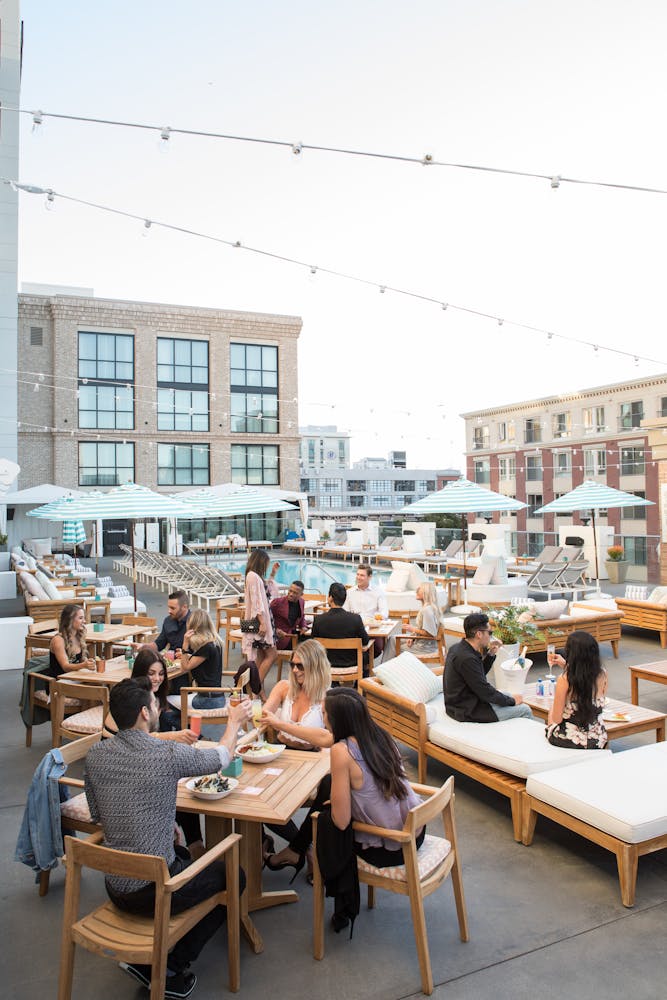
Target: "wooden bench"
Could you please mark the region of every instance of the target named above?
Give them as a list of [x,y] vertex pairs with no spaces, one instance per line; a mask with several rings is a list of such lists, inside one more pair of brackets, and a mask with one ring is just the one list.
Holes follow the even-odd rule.
[[644,629],[659,633],[661,648],[667,648],[667,605],[645,601],[628,599],[618,597],[616,601],[617,606],[622,615],[621,624]]

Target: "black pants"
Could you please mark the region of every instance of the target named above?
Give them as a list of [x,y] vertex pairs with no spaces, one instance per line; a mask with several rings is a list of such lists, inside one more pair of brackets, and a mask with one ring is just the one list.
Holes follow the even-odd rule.
[[300,855],[306,853],[312,842],[312,813],[321,811],[325,802],[330,801],[331,791],[331,778],[328,774],[322,780],[319,785],[313,802],[309,809],[306,817],[299,828],[291,819],[287,824],[282,825],[272,824],[265,824],[270,830],[288,841],[289,848]]
[[[169,955],[167,965],[170,971],[177,974],[185,970],[191,962],[195,961],[205,944],[226,919],[226,908],[219,905],[212,910],[178,941]],[[214,862],[182,888],[172,895],[171,914],[177,914],[189,909],[220,891],[224,891],[226,884],[225,860]],[[155,903],[155,887],[152,883],[133,892],[118,892],[107,885],[107,892],[111,900],[119,909],[143,915],[153,915]],[[192,863],[189,853],[184,848],[176,847],[177,856],[169,869],[171,875],[178,874]],[[240,869],[239,874],[240,893],[244,891],[246,882],[245,873]]]
[[[362,845],[355,841],[355,853],[370,864],[377,868],[399,866],[404,864],[404,859],[402,849],[395,850],[391,850],[385,847],[362,847]],[[424,827],[416,839],[416,848],[419,849],[423,843],[426,831],[426,827]]]

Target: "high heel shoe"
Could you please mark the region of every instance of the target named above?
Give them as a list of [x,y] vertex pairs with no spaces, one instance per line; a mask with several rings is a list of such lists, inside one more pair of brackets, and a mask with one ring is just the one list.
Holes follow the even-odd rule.
[[271,857],[267,857],[264,862],[264,866],[273,871],[278,871],[292,867],[295,869],[289,884],[291,885],[304,866],[306,861],[306,853],[299,855],[297,862],[284,861],[277,864],[272,863]]

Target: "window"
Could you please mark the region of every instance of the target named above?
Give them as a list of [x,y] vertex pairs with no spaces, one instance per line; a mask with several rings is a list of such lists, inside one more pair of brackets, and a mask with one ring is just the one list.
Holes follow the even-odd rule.
[[644,447],[621,448],[620,475],[643,475],[645,471]]
[[490,483],[490,464],[489,460],[482,460],[473,462],[474,474],[474,482],[478,484],[486,484]]
[[497,439],[498,443],[504,443],[507,439],[507,426],[506,422],[499,422],[497,425]]
[[562,438],[569,437],[571,432],[571,417],[569,412],[561,412],[553,415],[553,438]]
[[405,491],[414,492],[415,488],[415,480],[396,480],[393,485],[394,492],[403,492]]
[[208,432],[209,426],[208,392],[179,390],[175,389],[158,388],[158,412],[157,425],[159,430],[203,431]]
[[636,428],[640,426],[644,416],[643,407],[643,403],[641,400],[621,404],[620,409],[620,429],[625,429]]
[[231,456],[232,480],[235,483],[253,485],[279,485],[279,450],[278,446],[258,445],[231,445]]
[[339,456],[339,463],[343,468],[346,464],[346,444],[344,440],[339,440],[338,444]]
[[528,505],[527,517],[541,517],[544,515],[536,513],[536,510],[543,505],[543,498],[541,494],[527,494],[526,501]]
[[365,480],[347,480],[347,488],[348,492],[366,492],[367,484]]
[[134,336],[80,331],[78,335],[78,415],[80,428],[130,429],[134,427]]
[[631,563],[638,566],[647,566],[647,541],[646,537],[623,536],[622,541],[625,558]]
[[429,480],[417,480],[414,488],[416,492],[426,493],[430,492],[435,491],[436,487],[435,481]]
[[607,458],[605,449],[589,449],[584,451],[584,470],[586,476],[601,476],[606,474],[606,462]]
[[301,478],[300,483],[300,491],[306,493],[311,493],[316,491],[317,487],[317,480],[310,478]]
[[366,497],[364,496],[351,496],[348,498],[350,507],[359,508],[365,506]]
[[554,466],[554,476],[565,476],[571,474],[571,452],[553,452]]
[[[643,505],[638,505],[640,506],[622,508],[620,512],[622,519],[633,520],[646,520],[646,512],[647,508]],[[636,490],[632,492],[639,498],[644,499],[646,498],[645,491]]]
[[376,492],[378,493],[383,492],[390,493],[392,486],[391,482],[386,480],[371,480],[369,483],[369,490],[372,492]]
[[43,346],[43,327],[30,327],[30,346]]
[[175,485],[206,485],[210,484],[209,465],[209,444],[190,444],[186,445],[164,444],[158,444],[158,485],[170,486]]
[[528,555],[535,556],[539,554],[544,547],[544,533],[540,532],[527,532],[527,545]]
[[342,482],[340,479],[326,478],[321,480],[320,485],[320,490],[323,492],[341,492],[342,488]]
[[526,459],[526,477],[527,481],[538,481],[543,478],[542,461],[541,455],[529,456]]
[[604,406],[590,407],[584,408],[582,412],[584,432],[585,434],[598,433],[604,432],[606,428],[605,419],[605,413]]
[[473,448],[477,450],[488,448],[490,443],[489,432],[488,426],[476,426],[473,431]]
[[667,416],[667,396],[662,396],[660,403],[659,411],[658,416]]
[[499,477],[501,480],[505,480],[514,478],[516,474],[516,461],[515,456],[508,456],[499,458]]
[[[278,433],[278,348],[260,345],[231,343],[231,370],[230,377],[231,399],[231,429],[233,433]],[[320,452],[324,442],[320,442]],[[321,452],[320,462],[324,457]]]
[[515,439],[515,426],[514,421],[509,421],[507,424],[507,439],[508,443],[514,443]]
[[204,341],[167,338],[159,337],[157,341],[157,382],[172,385],[178,385],[184,388],[189,388],[195,385],[208,389],[209,381],[208,342]]
[[312,439],[308,439],[308,463],[310,466],[314,466],[315,460],[315,441]]
[[525,443],[536,443],[541,441],[541,424],[539,420],[534,418],[525,419],[524,438]]
[[79,486],[115,486],[134,481],[134,444],[130,443],[110,442],[80,442],[79,447]]
[[386,495],[379,495],[377,496],[370,496],[369,507],[391,507],[391,497]]
[[329,496],[325,495],[319,498],[319,509],[332,508],[342,508],[342,496]]

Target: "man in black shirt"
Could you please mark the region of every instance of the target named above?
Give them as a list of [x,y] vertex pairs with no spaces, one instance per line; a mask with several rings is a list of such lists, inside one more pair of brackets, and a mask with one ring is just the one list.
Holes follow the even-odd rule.
[[490,637],[489,617],[481,613],[473,613],[464,618],[464,639],[449,649],[443,679],[445,706],[447,714],[458,721],[467,722],[495,722],[517,717],[533,718],[530,708],[524,704],[522,696],[518,694],[511,696],[498,691],[486,678],[494,663],[497,650],[501,643]]
[[[311,634],[313,638],[340,639],[361,638],[363,646],[367,646],[371,641],[367,633],[360,615],[346,611],[342,608],[347,596],[346,587],[341,583],[336,582],[331,584],[328,596],[329,611],[315,616],[313,623]],[[326,650],[332,667],[352,667],[357,665],[357,655],[354,650],[337,650]],[[364,666],[368,661],[367,652],[364,656]]]
[[[155,641],[146,645],[160,653],[167,648],[174,653],[182,648],[190,611],[188,595],[184,590],[177,590],[169,594],[167,605],[168,614],[163,622],[161,631]],[[184,674],[170,681],[170,694],[177,694],[181,687],[189,685],[190,681],[188,674]],[[144,644],[132,643],[135,649],[141,648]]]

